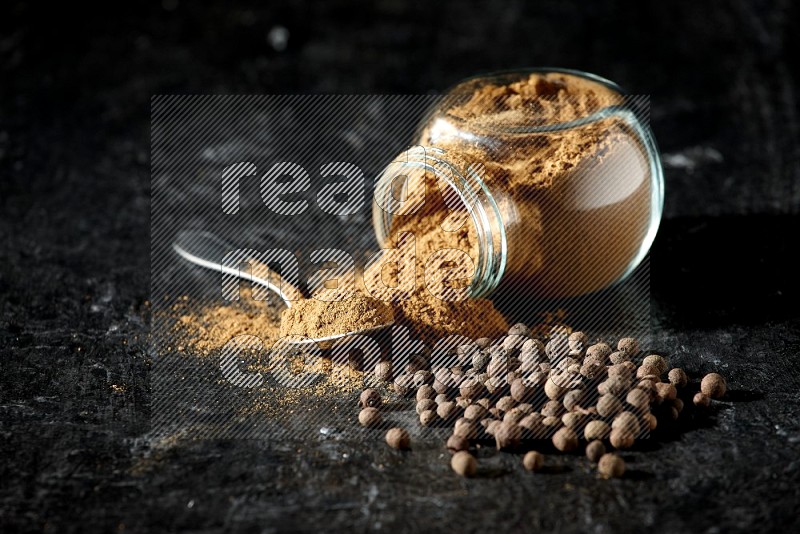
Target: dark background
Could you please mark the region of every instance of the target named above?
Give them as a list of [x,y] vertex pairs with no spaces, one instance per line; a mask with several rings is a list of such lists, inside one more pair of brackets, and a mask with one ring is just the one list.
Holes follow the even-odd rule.
[[[797,360],[800,347],[796,253],[800,202],[800,120],[798,116],[798,6],[790,1],[674,2],[431,2],[412,5],[388,0],[357,8],[344,1],[204,6],[169,0],[139,5],[5,4],[0,9],[0,510],[0,531],[229,530],[259,531],[330,529],[380,530],[620,530],[695,531],[797,529],[800,498],[800,434]],[[548,65],[583,69],[611,78],[632,92],[652,95],[652,126],[665,159],[666,210],[651,260],[655,347],[697,375],[716,369],[727,376],[731,393],[705,424],[692,423],[678,439],[628,453],[630,476],[618,481],[599,481],[581,458],[552,458],[561,472],[538,476],[522,473],[518,458],[504,454],[485,460],[481,478],[466,481],[451,475],[442,449],[427,448],[402,456],[375,442],[150,442],[147,438],[149,415],[149,101],[153,94],[216,93],[423,93],[442,90],[465,76],[498,69]],[[274,38],[288,30],[285,48]]]

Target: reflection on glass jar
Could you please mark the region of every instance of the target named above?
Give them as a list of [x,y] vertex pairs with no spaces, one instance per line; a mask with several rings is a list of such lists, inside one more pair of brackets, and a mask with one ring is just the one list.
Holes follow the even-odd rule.
[[[663,201],[663,177],[653,137],[639,117],[646,112],[646,100],[628,97],[612,82],[581,72],[548,70],[505,73],[471,79],[454,87],[428,115],[421,125],[414,147],[397,157],[376,180],[374,224],[379,242],[385,246],[401,230],[422,230],[422,221],[436,220],[441,238],[425,242],[453,243],[473,259],[469,285],[471,296],[486,296],[501,284],[545,297],[569,297],[596,291],[625,278],[642,260],[651,245],[659,223]],[[418,255],[432,252],[416,250]]]

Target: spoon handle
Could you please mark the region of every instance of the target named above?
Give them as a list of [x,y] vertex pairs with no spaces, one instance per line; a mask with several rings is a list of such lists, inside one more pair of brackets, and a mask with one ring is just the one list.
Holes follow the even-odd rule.
[[287,307],[291,307],[293,301],[302,298],[302,294],[299,290],[263,264],[259,264],[257,268],[257,276],[250,272],[222,264],[223,257],[238,248],[207,231],[183,231],[176,238],[172,246],[177,254],[193,264],[212,270],[247,280],[265,287],[279,296]]

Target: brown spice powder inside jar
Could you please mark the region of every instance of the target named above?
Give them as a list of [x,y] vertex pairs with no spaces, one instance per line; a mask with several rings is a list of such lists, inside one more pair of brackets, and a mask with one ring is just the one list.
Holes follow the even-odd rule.
[[[389,181],[406,172],[406,191],[421,190],[421,182],[431,178],[413,170],[426,165],[443,176],[452,171],[461,198],[489,196],[490,211],[497,214],[495,220],[472,223],[484,226],[475,231],[478,253],[475,261],[483,270],[473,282],[473,294],[487,294],[499,284],[518,287],[540,296],[555,297],[574,296],[598,290],[624,277],[640,260],[652,240],[660,211],[660,168],[649,137],[632,112],[624,110],[622,94],[610,84],[574,74],[556,72],[506,75],[475,79],[457,86],[427,119],[417,142],[424,147],[397,158],[398,165],[387,166],[383,179]],[[376,230],[380,240],[398,230],[398,213],[376,215]],[[473,214],[475,205],[464,207]],[[379,181],[378,196],[384,194]],[[469,175],[479,173],[477,181]]]

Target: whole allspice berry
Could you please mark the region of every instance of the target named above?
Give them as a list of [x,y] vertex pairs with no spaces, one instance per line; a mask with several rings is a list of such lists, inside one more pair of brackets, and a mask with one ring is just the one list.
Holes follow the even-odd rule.
[[626,397],[626,402],[635,409],[640,412],[645,410],[649,406],[651,398],[649,393],[639,388],[633,388],[628,393]]
[[557,400],[561,398],[568,390],[567,388],[563,387],[557,383],[551,376],[545,383],[544,390],[547,397],[552,400]]
[[517,402],[513,398],[509,396],[504,396],[497,401],[495,405],[496,408],[502,411],[507,411],[511,409],[516,406]]
[[469,477],[474,476],[477,471],[477,460],[468,452],[463,450],[455,453],[451,459],[451,468],[458,474],[465,477]]
[[588,422],[584,429],[584,436],[587,441],[600,440],[607,438],[610,432],[610,427],[605,421],[598,420]]
[[688,377],[684,370],[680,368],[672,368],[668,374],[668,378],[669,382],[677,388],[682,388],[686,386],[688,382]]
[[617,455],[612,453],[607,453],[602,456],[598,462],[598,471],[600,475],[606,478],[619,478],[623,476],[625,471],[625,464],[623,459]]
[[554,434],[552,440],[554,446],[559,450],[563,452],[567,452],[572,451],[578,448],[578,437],[576,433],[573,429],[567,427],[563,427]]
[[436,397],[436,393],[431,385],[425,384],[417,388],[416,399],[418,402],[424,399],[433,399]]
[[694,405],[700,408],[707,408],[711,402],[711,398],[703,392],[699,392],[694,395],[693,400]]
[[512,326],[511,326],[508,332],[509,336],[517,335],[518,336],[530,337],[531,332],[527,325],[523,323],[518,323]]
[[392,365],[391,361],[381,361],[376,364],[374,371],[375,376],[378,381],[387,383],[392,380]]
[[437,410],[437,414],[442,420],[447,421],[455,419],[458,413],[458,409],[456,403],[451,401],[441,402],[443,403],[438,404]]
[[524,379],[518,378],[511,383],[510,390],[510,396],[515,400],[519,402],[524,402],[533,396],[534,390]]
[[425,411],[432,410],[437,410],[438,406],[433,399],[422,399],[417,403],[416,408],[416,413],[419,415]]
[[592,359],[604,363],[613,351],[609,345],[601,342],[593,345],[589,347],[586,351],[585,359]]
[[568,345],[571,353],[576,354],[583,354],[589,346],[589,340],[588,336],[584,332],[576,331],[569,335],[568,340]]
[[596,406],[598,414],[603,417],[613,417],[623,409],[623,404],[615,395],[607,394],[600,397]]
[[495,428],[494,435],[496,443],[496,447],[498,450],[507,449],[511,449],[519,445],[521,438],[521,429],[518,425],[508,422],[503,422]]
[[648,364],[647,365],[643,364],[637,368],[636,373],[636,378],[641,379],[651,380],[654,382],[660,381],[660,374],[657,366]]
[[591,462],[596,463],[599,461],[602,456],[606,453],[606,449],[602,441],[598,440],[593,440],[587,444],[585,451],[587,457]]
[[365,427],[375,427],[380,424],[382,419],[381,414],[378,409],[372,407],[368,407],[361,410],[358,416],[359,423]]
[[460,451],[465,451],[469,449],[469,440],[461,436],[455,435],[451,435],[448,439],[446,445],[447,448],[450,453],[454,454]]
[[630,356],[636,355],[639,351],[639,344],[637,339],[629,337],[619,339],[617,346],[618,351],[626,353]]
[[544,455],[537,451],[529,451],[524,455],[523,460],[523,466],[527,471],[536,472],[541,470],[543,466],[544,462]]
[[627,431],[631,433],[635,436],[639,434],[641,428],[638,416],[630,411],[622,411],[614,419],[611,425],[612,430],[618,429]]
[[475,421],[464,418],[460,418],[455,422],[453,434],[469,439],[474,439],[478,437],[479,424]]
[[701,380],[701,392],[713,399],[719,399],[724,397],[727,388],[725,379],[719,373],[709,373]]
[[478,398],[485,390],[484,386],[479,380],[470,378],[463,381],[460,385],[459,391],[462,397],[467,399],[471,399]]
[[388,430],[385,437],[386,443],[394,449],[405,450],[410,448],[410,434],[403,428],[396,427]]
[[611,431],[609,440],[612,446],[617,449],[627,449],[633,446],[635,442],[635,435],[630,431],[623,428],[616,428]]
[[657,373],[659,376],[664,374],[668,370],[668,365],[666,359],[662,356],[653,354],[645,357],[642,363],[642,366],[652,366],[656,368],[658,372]]
[[376,390],[372,389],[366,389],[361,393],[359,403],[362,408],[376,408],[380,407],[382,403],[382,399],[380,394]]
[[609,356],[609,360],[610,360],[612,364],[617,365],[621,364],[630,360],[631,355],[624,351],[615,351]]
[[489,411],[483,406],[479,404],[472,404],[467,406],[464,412],[464,417],[474,421],[478,421],[486,417]]
[[429,409],[422,412],[419,417],[420,424],[427,427],[432,425],[438,420],[438,416],[434,410]]

